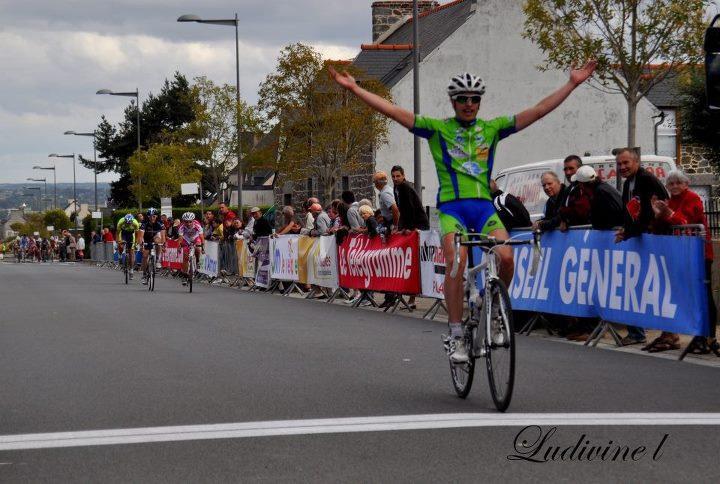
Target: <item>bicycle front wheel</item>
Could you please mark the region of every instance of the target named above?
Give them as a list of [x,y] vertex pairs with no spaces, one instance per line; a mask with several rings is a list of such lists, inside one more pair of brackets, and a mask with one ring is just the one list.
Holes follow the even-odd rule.
[[193,287],[193,281],[195,276],[196,268],[196,263],[195,254],[191,252],[189,257],[188,270],[188,285],[189,293],[192,293]]
[[148,291],[154,291],[155,279],[155,259],[153,255],[149,255],[147,263],[148,275]]
[[450,369],[453,386],[458,396],[463,399],[467,397],[471,389],[473,381],[475,368],[475,358],[472,350],[473,346],[474,334],[477,330],[477,325],[469,329],[466,329],[465,336],[465,343],[469,353],[469,358],[467,362],[463,363],[454,363],[450,359]]
[[126,251],[124,255],[124,265],[123,263],[124,272],[125,284],[129,284],[129,256]]
[[496,280],[486,286],[486,303],[489,308],[488,321],[486,328],[485,346],[486,350],[486,364],[489,384],[493,401],[499,411],[504,412],[509,406],[513,392],[515,372],[515,343],[511,303],[505,284],[500,280]]

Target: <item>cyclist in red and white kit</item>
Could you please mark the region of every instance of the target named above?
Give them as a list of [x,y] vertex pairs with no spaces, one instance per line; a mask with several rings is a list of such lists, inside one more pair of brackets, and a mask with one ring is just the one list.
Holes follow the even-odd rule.
[[[194,247],[194,251],[197,262],[199,266],[199,258],[204,242],[203,227],[195,218],[195,214],[191,212],[187,212],[182,215],[182,223],[178,228],[180,247]],[[190,252],[183,251],[183,273],[187,276],[188,266],[188,259],[186,255]],[[183,279],[183,285],[187,285],[187,281]]]

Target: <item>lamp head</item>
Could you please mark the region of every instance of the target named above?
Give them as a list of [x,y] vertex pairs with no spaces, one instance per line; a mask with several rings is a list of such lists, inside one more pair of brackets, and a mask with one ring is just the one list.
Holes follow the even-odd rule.
[[181,15],[177,20],[179,22],[197,22],[202,20],[199,16],[192,14]]
[[66,131],[65,130],[64,135],[75,135],[76,133],[77,132],[70,130],[72,131]]
[[100,95],[101,94],[113,94],[113,91],[108,89],[101,89],[97,91],[96,94]]

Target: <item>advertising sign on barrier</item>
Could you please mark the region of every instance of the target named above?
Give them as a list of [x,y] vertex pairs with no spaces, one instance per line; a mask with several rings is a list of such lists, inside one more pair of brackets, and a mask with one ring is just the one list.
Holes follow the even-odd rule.
[[282,235],[271,240],[272,274],[271,278],[275,280],[292,281],[299,281],[299,235]]
[[532,276],[529,269],[532,263],[532,247],[520,246],[515,249],[515,275],[509,291],[514,309],[518,309],[580,317],[599,317],[607,321],[692,335],[707,335],[709,330],[707,293],[704,284],[704,242],[700,237],[682,236],[645,235],[615,244],[613,231],[588,231],[552,232],[542,237],[543,258],[536,274]]
[[205,252],[200,259],[200,266],[198,272],[205,274],[211,277],[217,277],[218,273],[218,258],[219,246],[217,241],[205,241]]
[[270,286],[271,264],[269,245],[269,237],[262,237],[257,240],[255,252],[257,271],[255,277],[255,283],[258,287],[267,288]]
[[419,233],[420,241],[420,265],[422,285],[422,296],[439,299],[444,299],[443,289],[445,274],[445,259],[441,244],[439,232],[433,230],[428,231],[422,231]]
[[319,237],[311,238],[313,242],[307,254],[307,283],[323,287],[334,289],[338,287],[337,252],[337,245],[335,236],[323,236]]
[[249,253],[248,245],[245,240],[238,240],[234,242],[237,255],[238,265],[238,274],[246,278],[254,278],[256,271],[256,258]]
[[169,268],[175,270],[182,270],[183,252],[179,242],[171,239],[167,239],[162,253],[161,263],[162,267]]
[[420,290],[419,237],[417,231],[409,234],[393,234],[385,244],[380,236],[370,237],[363,235],[347,236],[338,250],[339,276],[340,286],[356,289],[407,294],[418,294]]

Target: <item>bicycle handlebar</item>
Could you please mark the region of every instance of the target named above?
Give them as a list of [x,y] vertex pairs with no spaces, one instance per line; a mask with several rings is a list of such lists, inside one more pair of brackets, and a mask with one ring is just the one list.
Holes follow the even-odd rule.
[[533,236],[533,240],[513,240],[512,238],[505,240],[497,240],[497,238],[481,234],[469,233],[464,235],[482,237],[478,240],[462,241],[463,234],[459,233],[455,233],[454,240],[455,249],[453,262],[450,274],[451,278],[455,278],[459,269],[461,257],[460,248],[463,246],[470,247],[477,246],[486,248],[489,255],[496,247],[501,246],[533,245],[533,257],[529,274],[535,276],[541,257],[541,248],[540,241],[542,232],[539,229],[532,232]]

